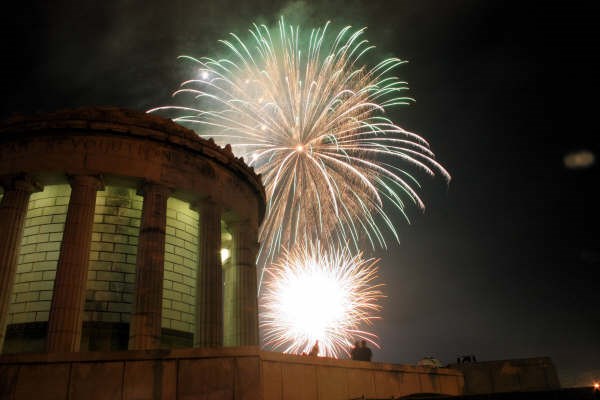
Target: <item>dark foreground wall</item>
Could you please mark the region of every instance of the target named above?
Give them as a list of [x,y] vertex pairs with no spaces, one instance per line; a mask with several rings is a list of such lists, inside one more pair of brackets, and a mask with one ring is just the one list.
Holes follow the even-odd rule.
[[464,394],[482,394],[504,392],[531,391],[542,391],[559,389],[560,385],[555,367],[550,358],[546,357],[538,357],[534,358],[502,360],[479,362],[472,362],[448,365],[448,367],[461,371],[464,375],[465,383]]
[[[412,399],[427,400],[493,400],[600,400],[600,391],[592,387],[577,387],[573,388],[568,388],[552,390],[538,391],[531,391],[509,392],[486,394],[454,396],[430,396],[416,395],[403,398],[406,400]],[[363,399],[370,400],[372,399]]]
[[190,349],[88,353],[0,355],[0,399],[22,400],[29,399],[67,399],[71,400],[118,399],[221,399],[280,400],[309,399],[346,400],[352,398],[390,398],[416,393],[433,393],[455,395],[462,393],[463,383],[462,374],[456,370],[297,356],[266,352],[251,347],[215,349]]

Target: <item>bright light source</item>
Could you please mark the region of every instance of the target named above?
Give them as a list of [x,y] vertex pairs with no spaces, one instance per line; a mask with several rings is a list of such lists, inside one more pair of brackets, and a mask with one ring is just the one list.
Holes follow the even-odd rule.
[[378,302],[384,297],[378,284],[374,283],[377,279],[377,259],[363,259],[362,254],[352,255],[347,248],[324,251],[318,243],[309,245],[298,245],[290,251],[284,251],[283,258],[267,267],[264,294],[261,298],[261,326],[264,331],[265,343],[274,349],[280,349],[287,353],[308,353],[318,340],[320,356],[337,357],[348,352],[355,340],[363,339],[376,346],[376,335],[365,330],[378,318],[378,313],[381,308]]
[[230,241],[232,240],[232,236],[231,233],[227,232],[223,232],[222,235],[222,241]]
[[578,150],[580,151],[569,152],[564,158],[564,164],[567,168],[572,169],[582,169],[591,167],[595,162],[595,154],[587,150]]
[[226,248],[222,248],[220,251],[221,259],[222,264],[230,258],[230,250]]
[[300,144],[299,143],[296,147],[296,150],[299,152],[303,152],[304,150],[304,146]]
[[206,70],[200,70],[199,73],[200,77],[202,80],[206,80],[208,79],[210,75],[208,71]]

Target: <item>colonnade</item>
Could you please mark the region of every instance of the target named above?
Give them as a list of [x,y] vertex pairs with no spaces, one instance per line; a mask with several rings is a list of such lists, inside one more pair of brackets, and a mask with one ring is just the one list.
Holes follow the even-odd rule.
[[[228,221],[233,233],[232,266],[227,279],[229,295],[225,297],[225,306],[229,311],[224,320],[223,275],[220,256],[222,211],[215,201],[204,199],[192,205],[199,211],[199,255],[196,291],[196,320],[194,336],[194,347],[209,347],[258,345],[258,314],[256,284],[257,227],[244,220]],[[49,316],[46,348],[47,352],[74,352],[80,349],[86,286],[96,198],[96,191],[103,189],[102,177],[89,175],[69,176],[71,192],[54,285],[54,289]],[[129,350],[155,349],[160,347],[167,200],[172,193],[171,188],[155,183],[144,183],[139,190],[144,199],[138,242],[134,301],[129,333]],[[20,246],[30,195],[43,187],[30,176],[20,175],[5,179],[1,184],[5,188],[0,208],[0,350],[4,342],[11,294],[15,279]]]

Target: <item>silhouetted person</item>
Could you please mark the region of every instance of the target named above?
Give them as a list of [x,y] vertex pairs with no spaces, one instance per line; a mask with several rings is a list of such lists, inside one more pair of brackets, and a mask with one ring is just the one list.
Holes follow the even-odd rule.
[[353,360],[358,360],[358,352],[360,344],[359,341],[355,341],[353,348],[352,348],[350,353],[352,361]]
[[319,350],[318,340],[317,340],[311,350],[309,354],[311,356],[318,356]]
[[365,340],[361,340],[360,345],[356,351],[357,360],[366,361],[371,361],[372,356],[372,352],[370,348],[367,347],[366,342]]

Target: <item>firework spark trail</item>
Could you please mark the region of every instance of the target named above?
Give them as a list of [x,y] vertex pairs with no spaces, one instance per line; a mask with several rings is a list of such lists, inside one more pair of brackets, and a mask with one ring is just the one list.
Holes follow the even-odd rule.
[[267,211],[260,232],[262,262],[273,260],[283,247],[291,248],[296,241],[309,242],[315,240],[359,249],[359,238],[365,237],[373,247],[385,246],[383,231],[388,230],[398,239],[394,224],[384,210],[384,203],[390,203],[403,214],[408,201],[422,208],[423,204],[417,192],[419,184],[412,171],[418,169],[429,175],[440,174],[449,179],[448,173],[434,158],[427,142],[419,136],[403,129],[384,116],[391,107],[410,103],[412,99],[402,95],[408,89],[406,83],[388,74],[405,62],[391,57],[369,69],[361,60],[372,47],[363,37],[364,28],[353,32],[350,27],[344,28],[330,41],[326,26],[311,31],[306,45],[298,27],[287,26],[282,18],[279,23],[279,35],[274,35],[263,25],[252,27],[249,45],[233,33],[230,40],[221,41],[232,55],[231,59],[221,59],[182,57],[198,66],[198,78],[184,82],[174,96],[192,95],[192,106],[169,106],[156,108],[148,112],[171,111],[176,114],[174,121],[198,127],[200,136],[214,138],[221,145],[230,143],[237,156],[243,156],[262,176],[267,195]]
[[381,308],[378,303],[384,296],[381,290],[381,285],[376,283],[377,277],[377,259],[363,259],[361,254],[353,256],[347,248],[340,250],[325,249],[318,243],[309,245],[296,245],[292,251],[284,251],[279,261],[269,266],[266,271],[264,294],[261,298],[261,327],[264,333],[265,344],[288,353],[308,353],[318,339],[320,351],[319,355],[337,358],[348,351],[357,338],[363,338],[376,346],[376,335],[361,329],[371,325]]

